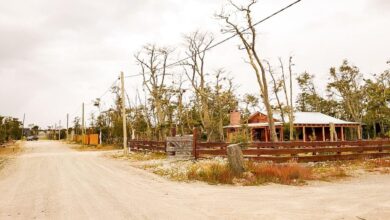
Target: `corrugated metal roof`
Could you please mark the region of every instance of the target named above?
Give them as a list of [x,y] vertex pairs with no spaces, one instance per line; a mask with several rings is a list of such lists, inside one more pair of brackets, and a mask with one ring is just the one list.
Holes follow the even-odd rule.
[[[338,124],[360,124],[357,122],[352,122],[346,121],[332,117],[328,115],[323,114],[319,112],[294,112],[294,124],[327,124],[331,123]],[[278,120],[282,120],[281,119],[280,113],[275,112],[274,114],[274,118]],[[289,121],[287,116],[286,114],[285,119],[286,123],[290,122]]]

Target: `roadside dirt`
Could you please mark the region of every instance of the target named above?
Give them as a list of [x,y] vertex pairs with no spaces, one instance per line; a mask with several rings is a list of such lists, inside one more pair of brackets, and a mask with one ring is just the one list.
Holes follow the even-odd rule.
[[11,143],[0,146],[0,169],[2,169],[5,165],[7,161],[8,161],[17,155],[22,152],[23,148],[22,146],[24,142],[18,141],[14,143]]
[[250,187],[222,186],[214,186],[198,183],[179,183],[166,180],[155,175],[129,166],[129,162],[111,159],[103,156],[104,152],[79,152],[71,149],[63,143],[50,141],[26,142],[24,152],[0,171],[0,219],[163,219],[390,219],[390,192],[387,188],[390,184],[390,175],[367,175],[349,180],[333,183],[324,183],[314,182],[307,186],[298,187],[294,186],[273,185]]
[[69,145],[70,147],[75,150],[80,151],[105,151],[118,150],[119,148],[112,145],[100,145],[96,146],[90,145],[70,144]]

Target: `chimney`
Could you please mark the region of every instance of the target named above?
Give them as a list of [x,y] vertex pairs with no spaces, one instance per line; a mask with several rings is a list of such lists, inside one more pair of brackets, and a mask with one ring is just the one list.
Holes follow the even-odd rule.
[[238,125],[242,124],[240,122],[241,113],[239,111],[235,110],[231,112],[230,115],[230,125]]

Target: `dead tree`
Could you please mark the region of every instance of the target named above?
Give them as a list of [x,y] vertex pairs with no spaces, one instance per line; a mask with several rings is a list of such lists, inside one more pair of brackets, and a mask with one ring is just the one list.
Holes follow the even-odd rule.
[[213,36],[207,33],[201,33],[197,31],[193,33],[184,37],[186,42],[187,49],[186,53],[190,58],[189,60],[182,64],[184,68],[184,71],[190,82],[194,90],[197,101],[200,105],[200,109],[199,114],[202,126],[207,135],[209,140],[213,132],[213,131],[209,107],[209,95],[207,87],[206,75],[205,68],[205,59],[208,49],[214,40]]
[[232,1],[229,1],[234,10],[235,15],[241,15],[245,22],[247,27],[243,28],[239,26],[240,21],[236,22],[232,21],[230,14],[223,11],[217,15],[217,18],[224,20],[226,24],[226,29],[222,31],[225,33],[233,33],[237,35],[240,39],[244,50],[246,51],[250,64],[256,75],[257,81],[260,88],[260,93],[267,112],[270,131],[271,140],[277,143],[278,139],[276,132],[275,124],[273,118],[273,110],[270,101],[268,89],[268,83],[265,69],[260,57],[259,52],[256,48],[257,39],[257,35],[255,27],[253,23],[251,7],[258,1],[254,0],[251,0],[248,5],[244,6],[240,6],[236,4]]
[[155,123],[155,130],[158,135],[159,139],[165,138],[166,134],[165,122],[167,115],[167,97],[168,91],[165,80],[168,75],[166,71],[167,63],[169,56],[173,51],[167,48],[159,48],[154,45],[146,45],[139,53],[135,55],[137,62],[141,68],[141,73],[143,77],[143,84],[148,91],[151,98],[151,103],[153,108]]
[[275,76],[275,74],[273,70],[272,69],[271,64],[267,61],[264,62],[267,64],[269,74],[270,74],[273,84],[272,90],[273,90],[277,103],[280,113],[280,114],[283,124],[285,123],[284,112],[283,106],[279,97],[279,93],[282,86],[282,82],[279,81]]
[[292,95],[293,97],[292,90],[292,67],[293,65],[292,60],[292,56],[290,56],[289,59],[289,90],[290,90],[288,95],[287,88],[286,77],[284,69],[284,65],[282,60],[280,57],[279,60],[280,66],[282,74],[282,86],[285,97],[287,107],[287,111],[289,120],[289,139],[290,141],[294,140],[294,115],[293,104]]

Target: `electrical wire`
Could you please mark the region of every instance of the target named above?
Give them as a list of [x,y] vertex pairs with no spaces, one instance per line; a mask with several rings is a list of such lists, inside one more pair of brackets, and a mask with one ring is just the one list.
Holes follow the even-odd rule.
[[[298,1],[293,2],[286,6],[276,11],[262,19],[257,22],[256,22],[251,26],[256,26],[264,22],[281,13],[291,7],[297,4],[303,0],[296,0]],[[197,55],[203,53],[216,47],[232,39],[238,35],[238,33],[235,33],[230,36],[220,41],[213,44],[201,51],[200,51],[194,55]],[[191,58],[193,56],[188,56],[172,63],[166,65],[164,68],[168,68],[182,63],[182,62],[187,60]],[[250,29],[252,27],[248,27],[240,31],[244,32]],[[163,67],[162,67],[160,68],[156,69],[159,70],[163,69]]]
[[[281,13],[286,10],[302,1],[303,0],[297,0],[282,8],[276,11],[255,23],[251,26],[256,26],[264,22]],[[203,50],[195,54],[197,55],[203,53],[216,47],[232,39],[238,35],[238,33],[235,33],[230,36],[222,40],[211,45]],[[182,63],[182,62],[187,60],[191,58],[193,56],[188,56],[169,64],[167,64],[164,68],[168,68]],[[99,98],[100,99],[106,95],[119,79],[116,79],[110,86]],[[136,74],[134,75],[130,75],[124,77],[126,78],[134,77],[138,76],[142,76],[142,74]],[[250,29],[252,27],[248,27],[240,31],[244,32]],[[157,69],[158,70],[164,69],[162,68],[162,67]],[[78,111],[78,110],[74,113],[75,115]],[[128,96],[127,91],[126,94]]]

